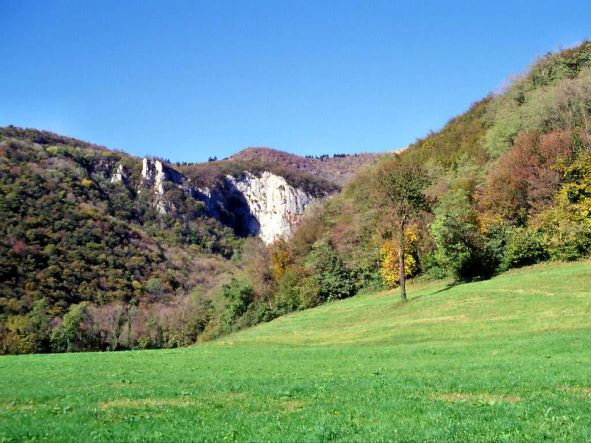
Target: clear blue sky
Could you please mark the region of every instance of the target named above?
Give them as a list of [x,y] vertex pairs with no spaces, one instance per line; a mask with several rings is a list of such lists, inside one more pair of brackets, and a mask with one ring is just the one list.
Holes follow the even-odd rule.
[[222,158],[248,146],[269,146],[301,154],[373,151],[399,148],[434,130],[489,92],[498,88],[510,76],[524,71],[536,56],[591,37],[591,0],[522,1],[406,1],[218,0],[205,1],[95,0],[0,0],[0,123],[51,130],[139,155],[152,154],[176,160],[199,161],[215,155]]

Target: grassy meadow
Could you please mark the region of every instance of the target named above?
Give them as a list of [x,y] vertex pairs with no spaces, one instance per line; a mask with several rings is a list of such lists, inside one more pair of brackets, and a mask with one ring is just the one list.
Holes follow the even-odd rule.
[[548,264],[512,271],[487,281],[451,286],[441,283],[419,283],[409,286],[409,303],[399,304],[397,292],[363,295],[292,314],[214,342],[183,349],[110,353],[8,356],[0,357],[0,441],[83,441],[102,440],[133,441],[167,440],[214,441],[383,441],[436,440],[489,441],[591,441],[591,261],[566,264]]

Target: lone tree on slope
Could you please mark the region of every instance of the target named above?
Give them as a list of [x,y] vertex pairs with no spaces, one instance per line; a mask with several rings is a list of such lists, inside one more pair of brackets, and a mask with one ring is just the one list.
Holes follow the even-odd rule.
[[424,192],[425,188],[431,183],[426,170],[418,163],[404,158],[398,154],[384,160],[378,168],[374,189],[376,196],[376,203],[380,209],[388,211],[393,217],[396,222],[396,229],[399,239],[399,270],[400,294],[402,301],[406,301],[405,274],[405,231],[408,223],[422,212],[429,210],[430,203]]

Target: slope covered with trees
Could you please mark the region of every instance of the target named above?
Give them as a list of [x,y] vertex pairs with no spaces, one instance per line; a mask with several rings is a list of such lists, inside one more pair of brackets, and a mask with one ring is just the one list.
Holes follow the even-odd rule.
[[[546,55],[539,59],[526,74],[518,78],[502,93],[489,96],[471,106],[467,112],[449,121],[443,129],[418,140],[400,154],[385,155],[374,165],[361,172],[333,199],[311,213],[288,243],[277,243],[260,257],[259,272],[244,276],[266,309],[279,313],[302,309],[327,301],[347,297],[367,289],[398,286],[402,277],[436,278],[451,277],[458,281],[487,278],[498,272],[547,260],[575,260],[591,254],[591,42],[585,42],[578,47]],[[426,204],[415,214],[395,210],[405,192],[396,179],[406,170],[415,170],[422,178],[416,187]]]
[[[234,267],[230,260],[239,246],[239,241],[232,231],[203,214],[203,208],[180,205],[175,217],[159,214],[146,193],[135,193],[142,161],[124,154],[46,132],[4,127],[0,132],[0,297],[0,346],[3,352],[44,352],[52,350],[111,349],[145,346],[179,345],[193,342],[207,323],[211,303],[206,295],[223,281]],[[126,185],[111,182],[110,172],[115,164],[123,166],[128,173]]]
[[[165,160],[160,160],[163,175],[157,179],[156,162],[138,159],[121,152],[44,131],[7,127],[0,129],[0,320],[0,352],[7,353],[173,347],[220,335],[232,329],[239,320],[241,325],[270,318],[275,312],[250,313],[243,319],[246,308],[259,295],[231,278],[248,265],[250,251],[265,249],[260,240],[241,238],[236,215],[217,203],[214,212],[198,195],[197,186],[223,183],[226,175],[240,176],[246,170],[256,175],[268,170],[283,175],[289,183],[315,196],[323,197],[338,190],[339,184],[314,175],[306,169],[292,169],[280,158],[306,163],[310,160],[277,151],[271,155],[174,167]],[[221,185],[216,191],[218,196],[225,188]],[[166,181],[156,185],[156,179]]]
[[[0,350],[5,353],[178,346],[222,335],[278,316],[370,290],[394,287],[409,277],[428,279],[450,277],[457,281],[488,278],[498,272],[547,260],[574,260],[591,254],[591,41],[577,47],[544,56],[526,74],[516,79],[504,92],[484,98],[439,131],[422,138],[398,154],[307,159],[267,149],[249,149],[229,159],[198,164],[179,164],[178,169],[196,184],[210,187],[226,175],[270,170],[313,195],[335,197],[307,209],[307,215],[289,241],[277,241],[268,248],[256,238],[242,238],[207,214],[203,203],[166,189],[175,200],[175,213],[159,214],[147,193],[136,192],[142,161],[121,153],[49,133],[8,127],[0,129]],[[128,172],[127,186],[112,182],[110,175],[116,165]]]

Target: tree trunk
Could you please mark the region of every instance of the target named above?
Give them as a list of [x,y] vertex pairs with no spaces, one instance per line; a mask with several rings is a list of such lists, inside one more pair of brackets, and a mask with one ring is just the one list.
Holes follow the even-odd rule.
[[399,273],[400,295],[401,299],[404,303],[407,301],[405,284],[405,224],[405,218],[403,218],[401,224],[400,230],[399,251]]

